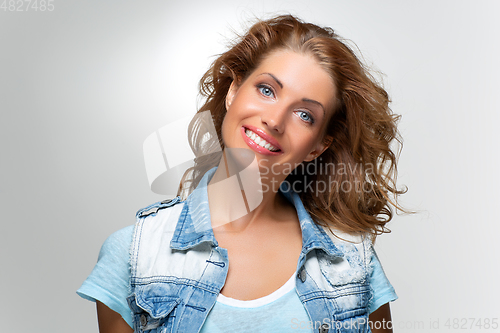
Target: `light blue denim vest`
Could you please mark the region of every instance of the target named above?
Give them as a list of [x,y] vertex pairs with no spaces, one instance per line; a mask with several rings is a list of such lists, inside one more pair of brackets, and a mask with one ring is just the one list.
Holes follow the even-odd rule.
[[[227,250],[218,246],[211,227],[206,185],[216,169],[212,169],[204,176],[197,189],[184,202],[177,198],[153,204],[139,211],[131,249],[131,294],[127,300],[133,313],[134,327],[135,332],[177,332],[182,333],[199,332],[225,282],[228,270],[228,259]],[[368,305],[372,295],[368,279],[371,272],[370,263],[372,246],[367,236],[355,243],[339,239],[328,230],[314,223],[297,194],[292,192],[283,193],[296,208],[302,231],[303,244],[296,271],[296,291],[310,318],[309,326],[313,332],[371,332],[368,323]]]

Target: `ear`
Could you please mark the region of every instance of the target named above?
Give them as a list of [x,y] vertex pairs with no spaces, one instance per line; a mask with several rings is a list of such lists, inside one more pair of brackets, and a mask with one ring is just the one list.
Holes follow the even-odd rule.
[[333,137],[329,136],[330,135],[325,135],[323,138],[316,146],[307,156],[304,160],[304,161],[309,162],[313,160],[319,156],[330,146],[333,141]]
[[225,102],[226,110],[226,112],[229,108],[237,92],[239,87],[236,79],[234,79],[231,84],[227,93]]

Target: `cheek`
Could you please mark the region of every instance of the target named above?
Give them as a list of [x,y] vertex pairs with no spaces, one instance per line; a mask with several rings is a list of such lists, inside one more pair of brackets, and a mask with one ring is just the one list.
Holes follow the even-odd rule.
[[233,100],[231,104],[230,111],[232,117],[235,118],[242,119],[253,115],[260,110],[261,110],[263,106],[262,103],[250,87],[242,87]]
[[222,124],[222,129],[224,133],[224,128],[226,128],[228,132],[233,130],[239,131],[239,125],[247,119],[252,117],[256,115],[256,110],[259,110],[259,107],[253,103],[250,102],[242,96],[237,96],[239,97],[234,99],[230,107],[227,111]]
[[316,135],[308,134],[301,140],[300,148],[299,149],[303,155],[303,157],[305,157],[312,151],[316,148],[318,141],[317,137]]

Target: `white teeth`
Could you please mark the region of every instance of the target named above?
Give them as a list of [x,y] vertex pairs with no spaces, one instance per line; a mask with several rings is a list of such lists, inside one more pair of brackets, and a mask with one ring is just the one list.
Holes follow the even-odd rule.
[[246,129],[245,132],[246,135],[257,144],[262,147],[274,152],[279,150],[277,149],[269,143],[255,133],[248,129]]

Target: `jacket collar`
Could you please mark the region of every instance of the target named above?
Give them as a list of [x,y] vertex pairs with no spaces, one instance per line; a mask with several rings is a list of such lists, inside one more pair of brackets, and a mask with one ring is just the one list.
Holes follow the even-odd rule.
[[[171,249],[186,250],[194,247],[204,242],[208,242],[215,246],[219,246],[212,230],[209,207],[207,189],[207,185],[216,171],[216,167],[210,170],[204,175],[196,189],[188,196],[181,213],[171,241]],[[284,195],[295,207],[299,219],[302,232],[302,252],[301,257],[314,249],[321,249],[327,253],[334,256],[343,256],[343,252],[337,248],[322,227],[313,222],[311,217],[304,207],[299,195],[282,184],[280,190]]]

